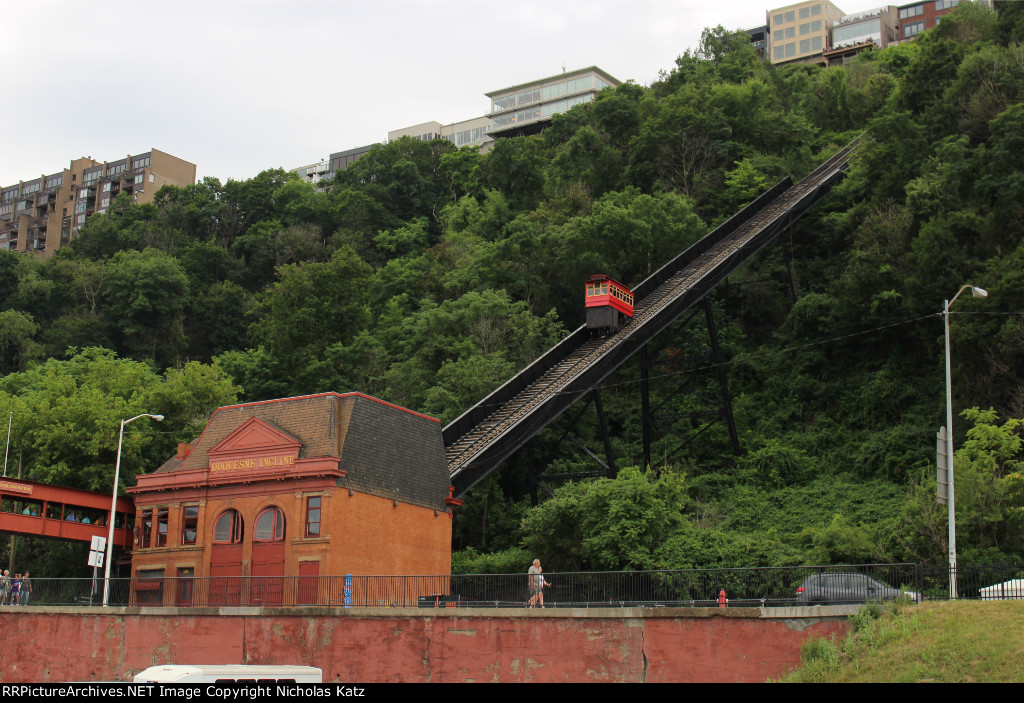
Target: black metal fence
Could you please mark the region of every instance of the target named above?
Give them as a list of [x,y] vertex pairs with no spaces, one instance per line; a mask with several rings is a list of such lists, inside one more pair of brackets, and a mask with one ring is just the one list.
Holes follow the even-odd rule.
[[[945,565],[889,564],[779,567],[545,574],[544,607],[770,607],[848,603],[891,599],[903,592],[912,600],[981,599],[1024,599],[1024,565],[960,565],[954,574]],[[204,607],[244,606],[323,607],[525,607],[531,596],[529,576],[523,575],[229,577],[110,579],[110,605]],[[104,579],[33,579],[28,599],[23,592],[17,605],[101,605]],[[13,604],[10,594],[2,604]]]

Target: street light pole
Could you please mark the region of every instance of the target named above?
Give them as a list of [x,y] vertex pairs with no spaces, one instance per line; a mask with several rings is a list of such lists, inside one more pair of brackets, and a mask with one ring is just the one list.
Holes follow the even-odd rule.
[[951,374],[950,339],[950,325],[949,321],[950,307],[965,290],[971,289],[973,297],[987,297],[987,291],[971,285],[963,285],[951,300],[944,301],[944,319],[946,395],[946,419],[947,487],[948,525],[948,555],[950,574],[950,599],[957,600],[957,576],[954,475]]
[[3,471],[3,477],[6,478],[6,472],[8,455],[9,451],[10,437],[13,418],[13,411],[11,411],[9,417],[9,426],[7,436],[7,441],[5,451],[5,455]]
[[131,422],[142,417],[149,417],[159,421],[163,421],[164,415],[141,414],[126,420],[121,420],[113,486],[111,507],[108,522],[108,535],[106,547],[104,569],[104,587],[102,605],[108,607],[109,593],[110,567],[112,556],[113,541],[120,466],[124,427]]

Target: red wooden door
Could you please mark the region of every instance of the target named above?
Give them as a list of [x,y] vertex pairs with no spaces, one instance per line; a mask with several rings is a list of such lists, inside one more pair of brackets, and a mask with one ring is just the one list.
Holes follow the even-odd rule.
[[254,542],[252,556],[252,604],[257,605],[279,605],[283,603],[284,567],[285,546],[284,542]]
[[298,604],[313,605],[318,604],[319,600],[318,596],[319,588],[319,561],[305,561],[299,563],[299,576],[298,599]]
[[209,591],[209,603],[216,605],[235,605],[241,603],[242,577],[242,544],[220,545],[216,544],[212,546]]

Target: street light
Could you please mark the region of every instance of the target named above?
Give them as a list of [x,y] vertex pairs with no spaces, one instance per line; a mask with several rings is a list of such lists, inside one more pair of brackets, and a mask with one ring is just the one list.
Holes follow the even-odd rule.
[[124,426],[129,423],[142,417],[149,417],[159,421],[163,421],[164,415],[141,414],[127,420],[121,419],[119,439],[113,486],[111,508],[108,523],[108,534],[105,557],[104,586],[102,605],[107,607],[109,596],[110,566],[112,555],[113,540],[120,465]]
[[[7,439],[5,451],[5,456],[3,470],[3,477],[6,478],[7,461],[9,449],[11,429],[13,417],[13,411],[11,411],[9,417],[9,426],[7,435]],[[19,476],[20,479],[20,473]]]
[[955,512],[953,440],[950,345],[949,321],[950,307],[965,290],[970,289],[974,298],[984,298],[989,295],[984,289],[970,285],[963,285],[951,300],[946,300],[944,305],[945,341],[946,408],[947,421],[946,432],[947,490],[948,520],[948,554],[950,573],[950,599],[957,599],[956,572]]

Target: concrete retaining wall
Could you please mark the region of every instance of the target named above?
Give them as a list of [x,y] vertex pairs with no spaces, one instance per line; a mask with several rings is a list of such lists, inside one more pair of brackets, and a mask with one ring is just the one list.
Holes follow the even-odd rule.
[[553,609],[539,610],[295,609],[249,608],[185,609],[0,607],[0,621],[6,648],[0,669],[3,682],[130,680],[135,673],[155,664],[301,664],[322,667],[325,681],[357,682],[756,682],[783,675],[799,662],[800,644],[809,637],[844,635],[848,628],[846,615],[857,609],[844,607],[772,609]]

